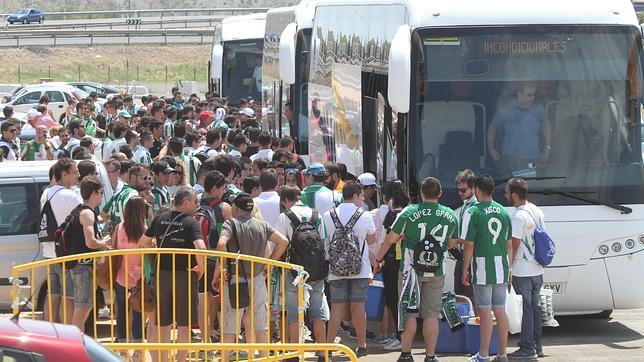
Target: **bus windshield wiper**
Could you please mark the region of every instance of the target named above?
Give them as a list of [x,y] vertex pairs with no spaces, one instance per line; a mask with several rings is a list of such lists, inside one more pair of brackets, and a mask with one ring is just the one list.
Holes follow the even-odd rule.
[[633,210],[630,208],[622,205],[605,202],[601,200],[593,198],[584,197],[577,195],[582,192],[576,193],[563,191],[552,189],[538,189],[534,190],[528,189],[528,193],[540,194],[545,195],[559,195],[582,201],[592,204],[605,206],[619,211],[623,214],[630,214]]

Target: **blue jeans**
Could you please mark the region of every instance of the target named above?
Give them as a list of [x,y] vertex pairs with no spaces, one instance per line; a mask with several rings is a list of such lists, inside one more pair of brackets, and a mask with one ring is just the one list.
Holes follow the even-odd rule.
[[542,350],[541,338],[542,330],[541,310],[540,301],[540,290],[543,284],[543,275],[529,277],[522,277],[512,276],[512,284],[516,293],[522,296],[523,300],[523,311],[520,340],[518,345],[523,348],[536,351]]

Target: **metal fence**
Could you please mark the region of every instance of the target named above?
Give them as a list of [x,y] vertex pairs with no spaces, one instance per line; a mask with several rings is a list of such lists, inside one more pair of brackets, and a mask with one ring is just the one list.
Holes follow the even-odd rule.
[[[188,354],[192,357],[204,356],[207,361],[210,357],[207,351],[219,351],[222,361],[230,360],[228,354],[231,350],[246,350],[250,360],[270,359],[279,360],[290,357],[304,357],[305,351],[339,351],[357,362],[355,354],[345,346],[332,344],[304,344],[304,309],[307,291],[305,284],[307,275],[301,266],[247,255],[205,250],[153,248],[115,250],[89,253],[44,260],[13,267],[12,274],[12,306],[15,314],[21,309],[35,320],[38,309],[42,309],[47,320],[53,323],[58,315],[63,323],[73,323],[83,330],[83,311],[92,317],[94,323],[85,332],[113,349],[124,353],[155,354],[163,361],[174,359],[174,355]],[[286,344],[285,333],[287,329],[285,314],[287,273],[293,273],[293,285],[297,288],[298,324],[297,343]],[[202,268],[204,277],[211,275],[221,281],[219,297],[213,303],[206,295],[197,302],[194,298],[197,280],[191,275],[195,262]],[[71,281],[78,288],[81,273],[91,280],[91,309],[76,306],[70,310],[69,290]],[[185,310],[178,310],[178,305],[187,306],[187,328],[191,329],[193,320],[199,320],[204,331],[201,342],[190,343],[190,335],[180,334],[179,320],[185,317]],[[116,269],[124,270],[125,296],[118,303],[125,306],[124,310],[114,310]],[[98,292],[109,295],[105,303],[112,306],[106,322],[108,331],[99,331],[97,311],[101,304]],[[210,331],[207,326],[214,325],[213,315],[209,308],[209,302],[220,310],[218,315],[220,335],[225,343],[208,343]],[[246,330],[246,343],[240,343],[238,333],[230,341],[231,311],[234,315],[234,330],[240,331],[243,313],[247,313],[252,331]],[[36,273],[44,268],[46,276],[44,285],[21,285],[25,279],[33,281]],[[270,321],[276,318],[281,337],[280,343],[271,343]],[[137,310],[141,317],[141,340],[133,340],[132,331],[140,325],[131,322]],[[119,313],[124,313],[125,336],[115,334]],[[56,272],[60,277],[60,294],[54,296],[50,288]],[[249,300],[246,308],[240,306],[245,282]],[[266,325],[266,336],[254,335],[253,330],[262,333],[263,327],[255,328],[257,320]],[[140,268],[135,281],[128,271],[136,265]],[[204,315],[194,314],[192,306],[199,303]],[[186,271],[177,271],[177,265],[183,265],[180,257],[188,263]],[[161,269],[161,258],[165,258],[166,269]],[[205,292],[209,295],[207,287],[212,280],[206,280]],[[167,270],[168,258],[171,258],[171,270]],[[67,278],[67,273],[74,275],[74,282]],[[260,351],[260,358],[255,358],[255,351]],[[268,342],[255,343],[260,340]]]
[[[135,18],[147,16],[157,16],[162,17],[166,16],[195,15],[215,15],[230,16],[261,12],[267,12],[269,8],[185,8],[181,9],[150,9],[128,10],[108,10],[86,11],[50,12],[45,13],[46,20],[55,19],[65,20],[68,19],[96,19],[105,18],[128,17]],[[0,15],[3,20],[9,16],[8,12]]]

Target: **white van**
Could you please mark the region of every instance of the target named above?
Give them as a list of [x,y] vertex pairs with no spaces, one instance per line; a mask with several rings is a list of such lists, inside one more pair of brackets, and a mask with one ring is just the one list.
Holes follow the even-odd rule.
[[[11,308],[11,286],[10,279],[13,266],[28,263],[42,259],[37,235],[41,209],[40,198],[44,189],[49,185],[49,170],[56,161],[26,161],[22,162],[0,162],[0,310],[5,310]],[[23,284],[34,288],[34,301],[38,309],[42,308],[46,291],[46,277],[44,268],[38,268],[33,275],[33,281],[31,275],[20,275]],[[109,185],[106,171],[102,164],[97,163],[100,178],[104,185]],[[104,201],[109,199],[112,194],[110,187],[106,187]],[[28,298],[31,292],[27,290],[20,293],[23,298]]]

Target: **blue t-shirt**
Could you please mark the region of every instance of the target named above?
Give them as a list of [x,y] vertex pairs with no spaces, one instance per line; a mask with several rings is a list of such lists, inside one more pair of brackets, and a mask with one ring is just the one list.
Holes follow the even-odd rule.
[[496,114],[490,126],[497,129],[502,128],[504,132],[501,154],[502,154],[530,160],[540,158],[542,153],[540,147],[540,129],[545,119],[545,110],[543,106],[533,104],[527,109],[522,108],[515,104],[504,107]]

